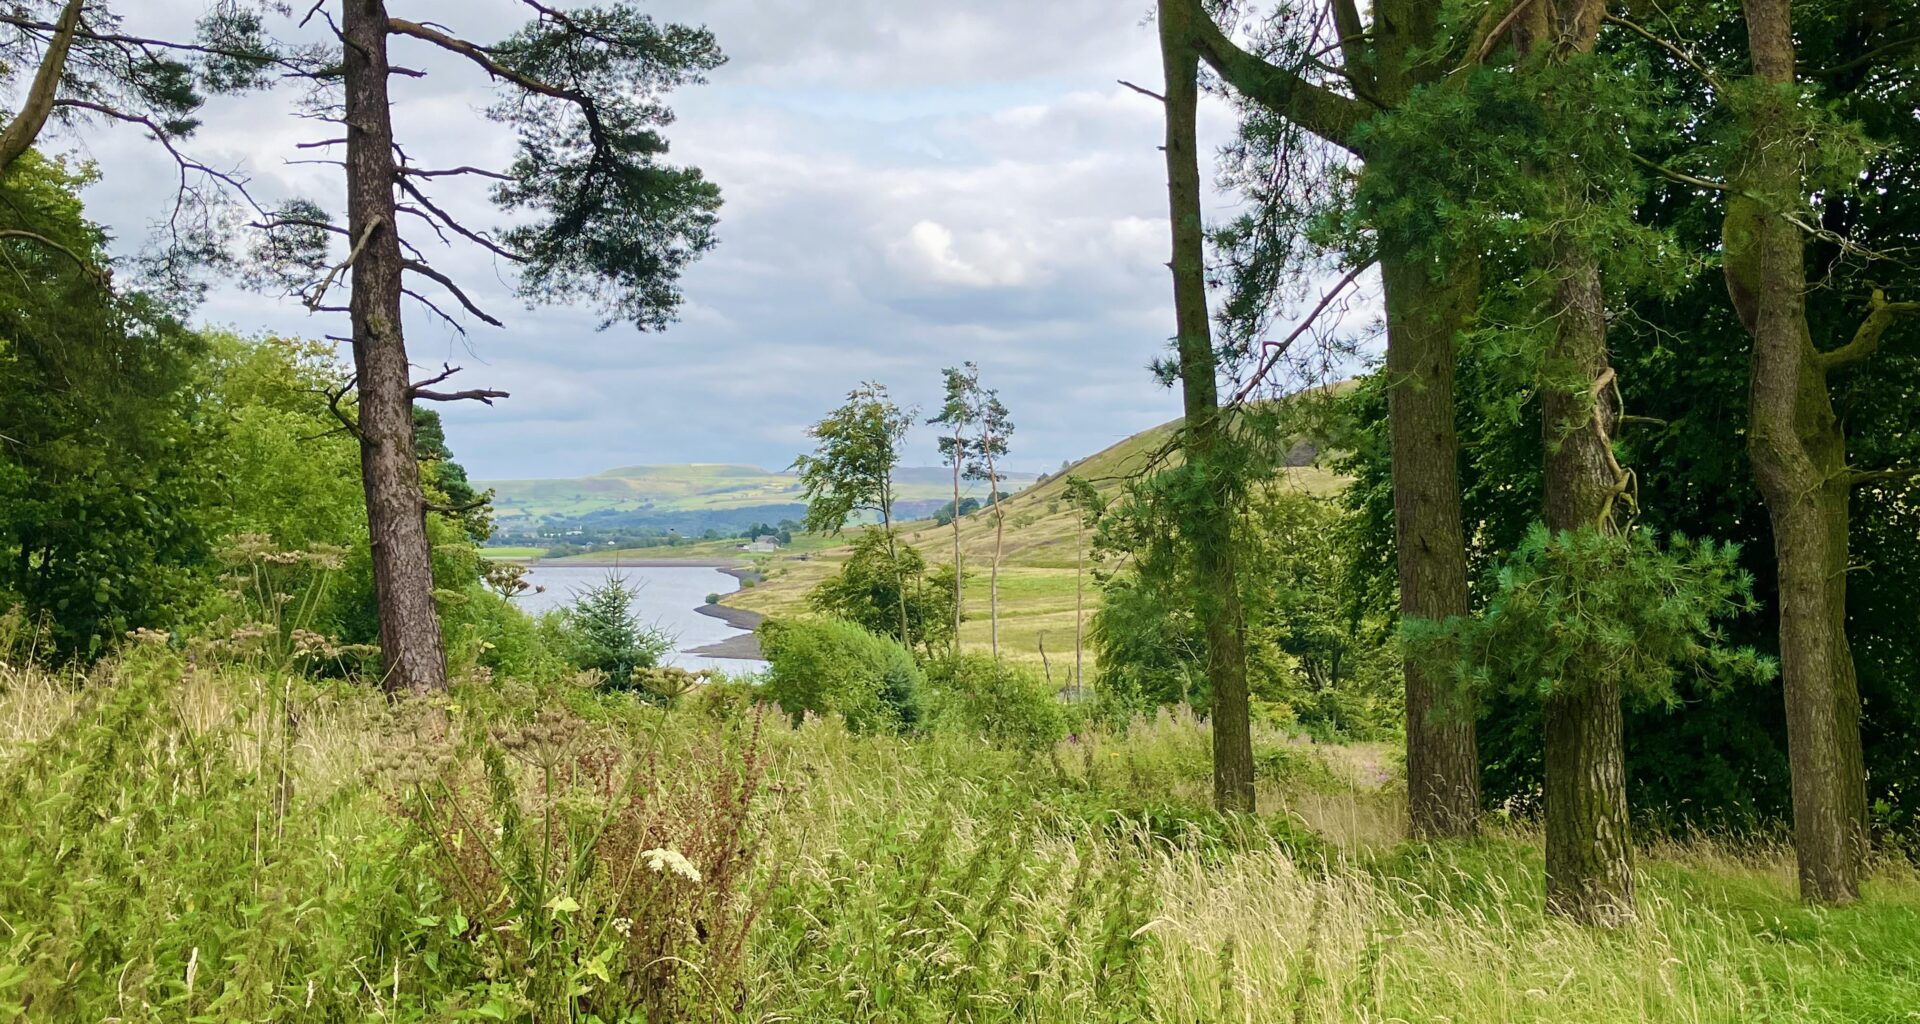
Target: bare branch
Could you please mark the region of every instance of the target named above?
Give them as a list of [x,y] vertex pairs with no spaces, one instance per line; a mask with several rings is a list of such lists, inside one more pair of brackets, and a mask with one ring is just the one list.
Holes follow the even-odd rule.
[[457,333],[464,336],[466,332],[465,326],[429,298],[412,288],[403,286],[401,291],[404,296],[414,299],[445,323],[449,327]]
[[403,176],[398,182],[400,188],[435,216],[449,229],[501,257],[517,263],[527,262],[526,256],[505,247],[484,234],[467,228],[438,206],[421,190]]
[[19,229],[0,229],[0,239],[9,238],[17,238],[31,241],[51,249],[65,256],[74,262],[82,272],[93,278],[98,282],[104,284],[110,282],[110,274],[67,246],[35,232]]
[[409,394],[412,399],[442,402],[473,400],[489,405],[493,404],[494,399],[511,397],[508,392],[494,389],[474,389],[456,392],[439,392],[423,389],[410,389]]
[[1363,273],[1375,264],[1371,260],[1353,268],[1325,293],[1316,305],[1282,341],[1263,344],[1268,354],[1240,391],[1230,400],[1229,407],[1241,405],[1248,398],[1283,355],[1290,349],[1291,345],[1311,327],[1334,300]]
[[449,277],[421,261],[408,259],[402,262],[403,268],[433,280],[454,296],[467,311],[491,326],[502,327],[502,322],[488,314],[470,299]]
[[1121,78],[1117,83],[1127,88],[1164,104],[1166,100],[1165,96]]
[[1662,49],[1700,76],[1716,93],[1725,94],[1725,88],[1721,81],[1693,55],[1676,44],[1654,33],[1630,19],[1608,13],[1604,17],[1605,21],[1625,28]]
[[510,176],[500,172],[468,166],[446,169],[422,169],[402,168],[398,171],[402,176],[421,178],[430,178],[457,175],[475,175],[505,181],[515,180]]
[[1628,155],[1637,163],[1653,171],[1660,176],[1679,183],[1710,190],[1727,192],[1734,190],[1728,185],[1675,170],[1631,151]]
[[325,308],[321,304],[332,283],[349,270],[362,253],[374,233],[384,222],[384,217],[376,216],[369,221],[344,261],[331,269],[315,287],[313,293],[305,298],[304,302],[310,311],[318,312]]

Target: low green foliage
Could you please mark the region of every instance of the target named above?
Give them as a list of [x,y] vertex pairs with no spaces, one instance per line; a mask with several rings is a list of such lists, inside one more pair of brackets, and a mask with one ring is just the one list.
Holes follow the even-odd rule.
[[840,572],[816,585],[808,595],[809,606],[823,614],[853,622],[872,632],[899,640],[902,606],[913,645],[928,656],[951,649],[953,641],[954,572],[950,564],[930,571],[922,554],[911,545],[891,542],[883,531],[870,530],[858,534]]
[[1674,536],[1664,550],[1650,531],[1636,530],[1617,536],[1589,528],[1555,534],[1537,525],[1499,569],[1489,587],[1490,597],[1479,615],[1440,622],[1405,620],[1402,628],[1410,654],[1454,675],[1467,699],[1498,691],[1541,700],[1564,688],[1579,688],[1607,680],[1641,704],[1676,703],[1683,669],[1719,685],[1772,678],[1775,665],[1749,648],[1727,647],[1717,620],[1752,610],[1751,579],[1738,564],[1738,547]]
[[975,654],[952,657],[931,664],[927,670],[934,722],[938,727],[954,729],[1002,747],[1031,752],[1051,749],[1067,733],[1069,716],[1056,691],[1028,667],[998,662],[988,656]]
[[912,655],[895,640],[871,633],[853,623],[835,619],[793,619],[764,621],[759,628],[761,648],[771,666],[764,694],[796,720],[806,714],[841,716],[855,732],[907,730],[921,722],[924,678]]
[[153,636],[100,666],[85,683],[0,665],[0,1020],[439,1021],[714,1021],[818,1020],[1035,1022],[1458,1020],[1544,1024],[1890,1020],[1920,1001],[1920,887],[1907,869],[1887,865],[1855,908],[1800,907],[1781,850],[1706,842],[1651,847],[1641,858],[1643,920],[1628,932],[1590,934],[1541,913],[1539,843],[1521,832],[1465,844],[1353,843],[1339,832],[1364,796],[1328,779],[1340,751],[1256,729],[1266,814],[1224,817],[1210,811],[1206,723],[1168,712],[1116,732],[1089,728],[1044,760],[954,731],[854,733],[835,718],[755,722],[750,684],[705,683],[667,707],[589,688],[506,679],[464,684],[443,701],[394,705],[364,688],[230,663],[209,648],[187,655]]

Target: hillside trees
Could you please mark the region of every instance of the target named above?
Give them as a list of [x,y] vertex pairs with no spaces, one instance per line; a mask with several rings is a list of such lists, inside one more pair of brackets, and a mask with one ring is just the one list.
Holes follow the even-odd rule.
[[861,513],[878,514],[889,560],[894,572],[899,642],[911,650],[913,639],[900,552],[892,517],[895,498],[894,475],[913,416],[894,403],[884,385],[865,381],[849,392],[846,402],[808,430],[817,443],[814,454],[798,456],[791,467],[798,472],[807,507],[806,522],[808,530],[838,534]]
[[953,633],[958,637],[963,617],[964,602],[963,591],[964,571],[960,519],[964,514],[960,490],[962,476],[966,469],[975,438],[970,432],[977,420],[977,412],[971,397],[977,386],[978,371],[975,363],[967,362],[960,368],[949,367],[943,370],[944,395],[941,411],[926,422],[945,428],[937,443],[942,459],[952,470],[953,502],[945,512],[946,522],[941,525],[951,525],[953,533]]
[[[1378,259],[1385,296],[1395,545],[1400,610],[1409,617],[1444,618],[1468,609],[1468,574],[1459,503],[1458,454],[1453,394],[1458,336],[1474,320],[1479,292],[1479,265],[1473,252],[1437,250],[1426,238],[1381,225],[1360,224],[1368,242],[1348,257],[1355,268]],[[1268,28],[1251,50],[1241,47],[1193,0],[1172,0],[1171,6],[1186,19],[1202,58],[1246,104],[1246,129],[1273,136],[1259,145],[1278,155],[1256,180],[1288,181],[1287,168],[1304,148],[1315,143],[1336,149],[1338,159],[1372,163],[1368,121],[1403,104],[1417,91],[1442,79],[1459,57],[1448,45],[1447,26],[1439,0],[1381,0],[1366,21],[1352,0],[1332,0],[1324,11],[1305,12],[1283,3],[1265,20]],[[1438,837],[1472,834],[1478,827],[1479,783],[1473,724],[1442,708],[1441,681],[1411,661],[1404,666],[1410,823],[1415,835]],[[1268,235],[1284,235],[1298,223],[1265,228]],[[1235,287],[1265,284],[1256,273]],[[1381,173],[1368,166],[1359,179]]]

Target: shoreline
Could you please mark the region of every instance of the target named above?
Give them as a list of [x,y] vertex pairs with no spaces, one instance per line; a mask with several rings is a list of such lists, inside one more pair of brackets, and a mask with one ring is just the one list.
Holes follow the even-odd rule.
[[720,659],[765,661],[756,629],[765,616],[757,612],[716,604],[707,604],[694,609],[697,613],[721,620],[730,626],[746,631],[718,642],[687,650],[681,653]]
[[[692,609],[697,613],[718,619],[743,633],[712,643],[678,652],[704,657],[729,660],[765,661],[756,631],[764,616],[760,613],[718,604],[705,604]],[[557,568],[710,568],[735,578],[743,584],[760,582],[764,578],[758,569],[742,560],[690,559],[659,559],[530,560],[520,563],[530,568],[548,567]]]

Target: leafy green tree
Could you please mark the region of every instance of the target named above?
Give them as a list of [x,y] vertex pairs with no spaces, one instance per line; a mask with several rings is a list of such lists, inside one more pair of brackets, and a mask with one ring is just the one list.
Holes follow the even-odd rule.
[[923,556],[910,545],[891,546],[882,532],[868,529],[854,540],[852,551],[837,574],[821,582],[808,595],[809,604],[817,611],[856,623],[871,632],[904,642],[897,613],[903,601],[907,610],[907,631],[927,657],[954,647],[957,634],[953,632],[950,603],[952,568],[946,566],[930,571]]
[[[809,531],[837,534],[862,513],[878,514],[889,557],[897,571],[902,568],[892,516],[894,501],[894,475],[913,416],[893,403],[885,386],[865,381],[849,393],[846,402],[808,430],[817,443],[814,454],[798,456],[791,467],[799,473],[807,508],[805,523]],[[905,577],[896,579],[898,636],[904,646],[912,646]]]
[[107,290],[93,268],[105,264],[104,234],[85,219],[76,191],[90,179],[30,152],[20,155],[0,184],[0,242],[9,270],[0,281],[0,446],[0,543],[7,596],[49,623],[55,655],[93,655],[135,627],[168,627],[198,600],[216,537],[215,480],[196,456],[209,439],[198,417],[195,383],[206,345],[146,293]]

